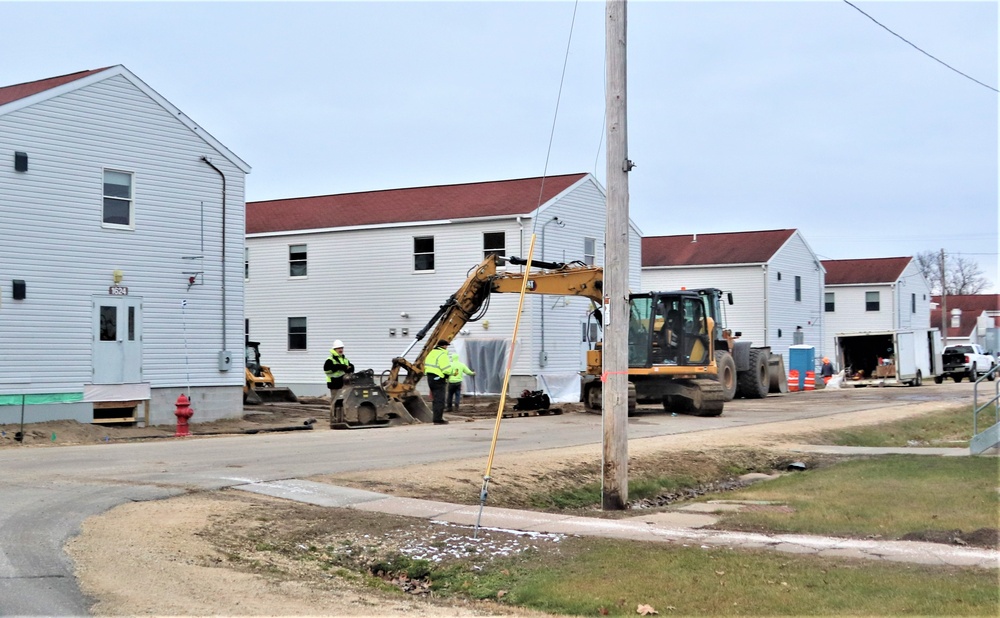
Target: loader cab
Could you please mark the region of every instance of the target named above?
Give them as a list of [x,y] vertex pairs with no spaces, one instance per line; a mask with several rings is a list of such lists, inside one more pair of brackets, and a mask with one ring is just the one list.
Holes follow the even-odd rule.
[[245,358],[246,368],[254,377],[261,377],[261,368],[259,346],[259,342],[246,341],[245,348]]
[[692,366],[702,366],[711,363],[711,335],[708,331],[708,322],[704,303],[700,294],[683,292],[659,293],[634,294],[630,299],[628,339],[628,362],[630,368],[648,368],[659,365]]

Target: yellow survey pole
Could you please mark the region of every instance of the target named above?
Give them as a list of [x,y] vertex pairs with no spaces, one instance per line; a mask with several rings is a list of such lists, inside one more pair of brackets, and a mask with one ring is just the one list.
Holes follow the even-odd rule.
[[487,462],[480,494],[480,507],[473,538],[477,537],[482,513],[488,494],[488,488],[501,421],[506,399],[506,395],[513,362],[520,320],[531,268],[531,263],[536,236],[532,234],[529,246],[527,262],[521,286],[519,300],[504,379]]

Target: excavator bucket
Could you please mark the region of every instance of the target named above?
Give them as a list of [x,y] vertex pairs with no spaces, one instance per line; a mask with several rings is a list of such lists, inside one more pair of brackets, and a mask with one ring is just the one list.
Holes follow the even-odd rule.
[[427,405],[423,398],[418,395],[406,398],[402,404],[412,417],[421,422],[430,424],[433,420],[433,411]]

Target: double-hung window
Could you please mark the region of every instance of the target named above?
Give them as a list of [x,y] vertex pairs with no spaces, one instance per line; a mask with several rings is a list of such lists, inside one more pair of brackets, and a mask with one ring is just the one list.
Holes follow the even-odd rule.
[[869,291],[865,293],[866,305],[866,311],[880,311],[880,300],[878,291]]
[[583,260],[586,265],[591,266],[595,265],[596,255],[596,238],[584,238]]
[[133,173],[111,170],[104,170],[103,177],[103,216],[102,221],[105,226],[112,227],[134,229]]
[[506,251],[505,246],[505,232],[485,232],[483,235],[483,255],[484,259],[491,255],[504,256]]
[[825,292],[824,295],[825,312],[835,312],[835,293],[831,292]]
[[801,276],[796,275],[794,279],[794,286],[795,284],[794,293],[796,302],[801,302],[802,298],[802,280]]
[[307,276],[307,245],[302,244],[298,245],[289,245],[289,273],[291,277],[303,277]]
[[288,317],[288,350],[307,350],[307,317]]
[[414,237],[414,271],[434,271],[434,236],[427,236],[425,237]]

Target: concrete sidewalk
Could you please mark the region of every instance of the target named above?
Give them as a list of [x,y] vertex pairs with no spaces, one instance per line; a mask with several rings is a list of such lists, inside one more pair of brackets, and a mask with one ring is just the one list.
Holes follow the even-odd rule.
[[[716,521],[711,513],[740,507],[740,503],[725,501],[690,505],[677,511],[643,514],[623,519],[590,518],[493,507],[482,508],[480,527],[503,530],[603,537],[641,541],[776,550],[790,553],[936,565],[969,566],[1000,569],[1000,553],[996,550],[922,542],[862,540],[802,535],[772,535],[699,529]],[[400,497],[321,483],[294,479],[238,485],[235,489],[317,505],[419,518],[430,521],[463,526],[474,526],[480,516],[480,507]]]

